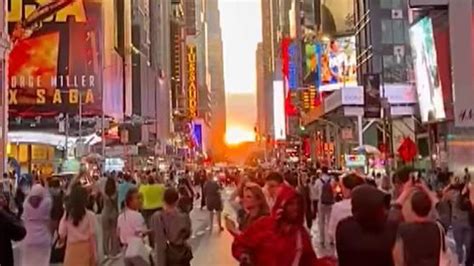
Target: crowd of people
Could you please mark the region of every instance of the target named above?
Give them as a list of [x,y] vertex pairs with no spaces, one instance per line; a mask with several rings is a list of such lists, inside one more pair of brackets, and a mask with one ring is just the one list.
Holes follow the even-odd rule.
[[[202,176],[203,190],[196,193],[188,173],[175,181],[175,173],[171,172],[166,182],[161,174],[154,170],[144,172],[134,176],[128,173],[109,173],[101,177],[94,177],[91,184],[84,184],[84,172],[70,180],[60,180],[56,178],[35,181],[29,186],[19,186],[15,189],[11,188],[8,192],[20,189],[26,195],[24,201],[19,201],[13,193],[0,193],[0,248],[2,252],[0,258],[0,266],[15,266],[12,246],[13,242],[19,242],[20,256],[15,265],[30,266],[44,266],[60,262],[66,265],[99,265],[108,260],[113,260],[123,257],[126,265],[156,265],[160,266],[179,265],[189,265],[192,258],[192,251],[187,241],[191,235],[191,221],[189,215],[194,205],[194,201],[198,196],[206,199],[208,210],[222,212],[222,203],[217,200],[219,188],[211,178],[206,175]],[[99,258],[97,244],[98,226],[101,226],[103,258]]]
[[[281,169],[277,172],[266,172],[265,185],[255,181],[260,175],[253,175],[243,179],[231,199],[236,212],[236,217],[226,216],[227,229],[234,237],[232,252],[241,265],[289,265],[392,266],[404,266],[473,265],[473,216],[474,194],[468,169],[462,178],[440,171],[433,176],[427,177],[409,167],[402,167],[390,177],[382,174],[375,174],[368,176],[352,173],[331,172],[326,166],[319,169],[308,169],[304,167],[292,170]],[[334,253],[318,259],[315,250],[334,247]],[[313,221],[317,221],[317,230],[312,230]],[[314,239],[320,242],[314,245]]]
[[[209,212],[209,230],[213,229],[215,219],[220,233],[225,227],[233,239],[231,253],[239,265],[298,266],[389,266],[474,265],[474,210],[474,190],[468,169],[461,178],[441,171],[428,177],[408,167],[401,168],[390,177],[382,174],[366,176],[354,172],[344,173],[332,171],[326,167],[316,168],[303,166],[296,168],[285,167],[268,170],[226,172],[237,184],[228,200],[232,210],[223,213],[222,183],[219,177],[202,169],[191,174],[187,172],[179,176],[171,171],[166,180],[156,171],[147,171],[134,175],[127,173],[110,173],[101,177],[94,177],[92,185],[81,182],[82,174],[67,182],[56,179],[36,181],[27,189],[19,188],[23,193],[13,193],[14,189],[0,195],[0,266],[14,265],[12,242],[18,242],[20,247],[20,262],[16,265],[41,266],[61,261],[65,265],[98,265],[107,260],[124,259],[126,265],[190,266],[194,255],[188,241],[192,234],[190,213],[197,199]],[[103,258],[97,254],[97,226],[101,226]],[[334,250],[334,253],[317,256],[322,249]]]

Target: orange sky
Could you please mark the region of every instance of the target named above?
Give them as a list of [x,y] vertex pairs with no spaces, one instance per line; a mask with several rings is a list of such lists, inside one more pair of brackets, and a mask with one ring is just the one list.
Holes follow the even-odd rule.
[[253,141],[253,131],[256,121],[256,73],[255,54],[257,43],[261,41],[261,8],[259,0],[219,0],[219,4],[223,43],[224,55],[224,72],[226,93],[227,113],[227,134],[233,138],[242,141]]

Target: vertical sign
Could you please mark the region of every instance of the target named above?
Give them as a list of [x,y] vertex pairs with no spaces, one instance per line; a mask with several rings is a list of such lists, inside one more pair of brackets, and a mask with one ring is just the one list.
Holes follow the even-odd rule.
[[368,73],[370,74],[365,74],[363,81],[364,91],[365,116],[365,117],[370,118],[380,118],[381,99],[380,98],[380,75],[378,74]]
[[197,77],[196,69],[197,65],[196,58],[196,46],[192,44],[187,46],[187,55],[188,77],[187,84],[188,88],[187,92],[189,117],[194,119],[197,115],[197,82],[196,75]]
[[296,90],[298,87],[298,61],[297,63],[298,53],[297,44],[296,42],[292,42],[289,46],[288,51],[289,58],[288,67],[288,88],[291,90]]

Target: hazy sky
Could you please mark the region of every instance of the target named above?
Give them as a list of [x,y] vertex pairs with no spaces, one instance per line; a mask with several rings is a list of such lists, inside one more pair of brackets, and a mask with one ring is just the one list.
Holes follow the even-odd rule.
[[262,41],[261,30],[261,9],[260,0],[219,0],[220,18],[221,22],[224,56],[224,69],[225,85],[227,97],[227,124],[228,132],[237,129],[252,131],[256,121],[256,59],[255,55],[258,42]]

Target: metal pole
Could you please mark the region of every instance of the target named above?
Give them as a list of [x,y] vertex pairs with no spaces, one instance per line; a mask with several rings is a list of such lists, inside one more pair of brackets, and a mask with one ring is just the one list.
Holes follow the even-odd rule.
[[68,148],[69,130],[69,113],[66,113],[65,120],[65,150],[64,159],[67,160],[68,156]]
[[358,134],[358,145],[361,146],[363,145],[363,128],[362,115],[358,115],[357,118]]
[[80,91],[79,96],[79,143],[82,143],[82,91]]

